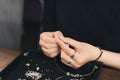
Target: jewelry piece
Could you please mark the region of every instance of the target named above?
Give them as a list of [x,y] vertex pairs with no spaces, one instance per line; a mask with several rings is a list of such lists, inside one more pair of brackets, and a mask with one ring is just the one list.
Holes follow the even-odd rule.
[[76,53],[76,51],[73,53],[74,54],[70,56],[70,60],[69,60],[68,64],[71,64]]
[[90,72],[86,74],[73,73],[69,72],[70,71],[65,71],[61,68],[60,67],[57,62],[56,59],[57,58],[54,58],[55,64],[60,71],[65,74],[66,74],[66,76],[70,77],[83,79],[88,76],[92,75],[98,68],[98,66],[96,65],[94,65],[91,71],[92,72]]
[[102,55],[103,53],[102,49],[99,47],[98,48],[100,51],[100,55],[93,61],[98,61]]
[[74,51],[73,55],[69,56],[73,59],[76,53],[76,51]]
[[38,72],[33,71],[29,71],[29,69],[25,74],[26,77],[31,78],[34,80],[38,80],[42,78],[42,74]]
[[68,63],[69,64],[71,64],[73,60],[71,57]]
[[54,80],[59,80],[63,78],[63,76],[61,76],[57,78]]
[[28,56],[29,52],[26,52],[22,55],[27,56]]
[[16,80],[27,80],[25,79],[19,78]]

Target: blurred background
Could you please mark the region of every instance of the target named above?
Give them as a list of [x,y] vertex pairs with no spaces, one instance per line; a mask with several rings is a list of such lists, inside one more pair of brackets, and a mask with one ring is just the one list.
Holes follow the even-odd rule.
[[39,37],[41,26],[42,6],[41,4],[42,0],[0,0],[0,48],[3,49],[9,49],[20,50],[28,48],[32,49],[36,49],[38,46]]
[[0,0],[0,72],[9,64],[22,52],[19,51],[23,51],[25,49],[30,49],[37,50],[41,49],[39,47],[38,41],[39,43],[39,35],[42,30],[41,23],[42,15],[42,11],[43,5],[41,4],[43,0]]

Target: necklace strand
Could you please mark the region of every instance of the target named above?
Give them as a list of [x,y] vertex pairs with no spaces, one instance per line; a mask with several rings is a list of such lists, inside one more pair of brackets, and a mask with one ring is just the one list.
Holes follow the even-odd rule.
[[54,58],[55,63],[57,67],[62,73],[66,74],[66,76],[78,78],[83,78],[91,75],[96,71],[94,70],[98,69],[98,66],[96,65],[95,64],[91,72],[83,75],[78,73],[75,74],[70,72],[67,72],[60,68],[60,67],[57,63],[56,58]]

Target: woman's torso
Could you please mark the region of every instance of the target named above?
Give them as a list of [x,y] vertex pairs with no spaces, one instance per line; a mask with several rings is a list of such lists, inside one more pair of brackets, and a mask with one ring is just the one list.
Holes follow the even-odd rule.
[[[120,22],[119,24],[120,18],[120,4],[119,6],[120,1],[118,0],[91,0],[93,1],[85,0],[56,0],[56,2],[53,1],[53,3],[51,8],[55,7],[53,17],[50,17],[53,18],[56,16],[55,22],[54,20],[56,27],[57,25],[57,30],[59,30],[63,32],[64,36],[67,36],[75,39],[81,41],[87,42],[96,46],[99,46],[105,49],[115,51],[119,51],[120,43],[120,37],[119,39],[120,33],[119,31],[120,27]],[[52,20],[54,19],[50,19]]]

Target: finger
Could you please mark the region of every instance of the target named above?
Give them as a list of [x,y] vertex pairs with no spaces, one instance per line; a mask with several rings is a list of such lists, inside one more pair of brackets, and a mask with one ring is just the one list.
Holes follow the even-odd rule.
[[51,54],[59,51],[58,48],[55,48],[47,49],[43,47],[41,47],[42,50],[48,54]]
[[[85,53],[87,52],[83,50],[87,50],[85,49],[87,48],[83,49],[84,45],[86,48],[86,44],[88,47],[88,44],[86,43],[80,42],[70,38],[66,38],[66,39],[69,45],[70,44],[73,48],[74,46],[74,48],[77,53],[74,59],[76,62],[77,63],[81,66],[87,63],[87,61],[88,63],[90,59],[88,58],[90,57],[86,55],[89,53]],[[89,44],[89,46],[90,46],[90,45]]]
[[75,63],[75,61],[71,61],[73,62],[70,64],[66,63],[66,61],[62,60],[61,61],[61,62],[68,66],[73,68],[76,69],[80,68],[81,66],[80,65]]
[[[61,61],[65,64],[72,67],[72,65],[67,63],[69,62],[70,58],[66,53],[62,51],[61,54]],[[73,61],[72,60],[72,62],[73,62]]]
[[65,65],[75,68],[73,69],[77,69],[79,66],[79,64],[75,62],[74,58],[70,64],[67,63],[69,62],[71,58],[67,55],[64,53],[62,53],[61,56],[61,60]]
[[67,45],[69,44],[66,44],[61,40],[57,38],[56,41],[59,46],[60,46],[61,50],[65,52],[66,54],[70,56],[74,54],[72,53],[76,52]]
[[62,32],[61,31],[60,31],[53,32],[59,36],[63,36]]
[[62,36],[58,35],[59,39],[63,41],[64,43],[68,44],[68,43],[64,36]]
[[[75,53],[74,57],[72,58],[73,60],[71,64],[72,65],[72,67],[76,68],[76,69],[87,63],[88,61],[87,61],[87,56],[84,53],[79,53],[77,52]],[[66,53],[62,51],[61,53],[61,57],[63,59],[64,63],[66,62],[67,65],[67,62],[69,62],[71,57],[67,55],[68,53]],[[69,60],[69,61],[68,61]]]
[[58,48],[58,45],[55,43],[47,43],[42,40],[41,40],[39,44],[42,45],[40,46],[48,49],[51,48]]
[[47,43],[56,43],[55,40],[54,36],[52,32],[51,33],[49,32],[45,32],[41,34],[40,37],[40,42],[42,40]]
[[62,33],[60,31],[56,31],[54,35],[55,35],[55,38],[59,38],[59,36],[60,36],[64,37]]
[[73,68],[73,66],[72,65],[67,63],[65,60],[61,59],[61,62],[68,66]]
[[88,56],[84,53],[79,53],[77,51],[74,57],[74,60],[76,63],[77,64],[79,65],[75,67],[80,67],[88,62]]
[[41,48],[46,55],[50,57],[53,57],[57,56],[59,52],[58,48],[55,48],[47,49],[43,47]]

